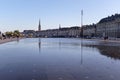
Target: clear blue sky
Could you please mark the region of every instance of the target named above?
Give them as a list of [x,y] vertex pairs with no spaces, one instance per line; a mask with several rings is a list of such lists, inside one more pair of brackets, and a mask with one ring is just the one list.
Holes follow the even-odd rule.
[[82,8],[84,11],[84,25],[88,24],[97,23],[100,19],[116,13],[120,13],[120,0],[0,0],[0,30],[4,32],[7,31],[20,30],[20,31],[24,30],[29,29],[37,30],[38,27],[39,17],[41,20],[42,29],[49,29],[58,28],[59,23],[60,24],[65,27],[74,26],[79,26],[80,24],[80,12]]

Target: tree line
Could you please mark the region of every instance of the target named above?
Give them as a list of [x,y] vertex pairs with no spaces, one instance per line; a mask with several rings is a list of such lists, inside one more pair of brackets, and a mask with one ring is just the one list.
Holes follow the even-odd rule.
[[16,31],[11,32],[13,31],[8,31],[4,33],[1,33],[0,31],[0,38],[2,39],[10,38],[14,38],[18,37],[16,38],[22,37],[21,32],[20,34],[19,30],[14,30]]

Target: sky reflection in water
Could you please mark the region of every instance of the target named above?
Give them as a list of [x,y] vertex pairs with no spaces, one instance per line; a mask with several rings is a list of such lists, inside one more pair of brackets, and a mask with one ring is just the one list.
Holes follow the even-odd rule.
[[55,38],[57,39],[51,38],[38,38],[34,39],[23,39],[18,42],[12,42],[0,45],[0,80],[81,80],[119,80],[120,78],[120,73],[119,69],[120,65],[120,47],[116,46],[110,46],[111,43],[105,43],[108,45],[99,45],[102,44],[98,41],[90,41],[86,40],[82,41],[82,47],[81,44],[81,40],[79,39],[75,39]]

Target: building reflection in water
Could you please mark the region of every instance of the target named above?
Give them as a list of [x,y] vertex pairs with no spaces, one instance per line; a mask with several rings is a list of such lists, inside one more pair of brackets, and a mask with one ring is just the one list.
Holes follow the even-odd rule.
[[61,51],[61,46],[62,44],[61,39],[59,39],[59,48]]
[[83,48],[82,44],[83,46],[83,41],[81,39],[81,43],[73,43],[69,42],[71,43],[67,42],[62,42],[62,40],[60,38],[58,43],[59,45],[59,50],[60,50],[64,47],[61,47],[67,45],[65,46],[70,46],[74,47],[72,46],[76,47],[80,47],[80,63],[82,66],[83,62],[83,52],[84,54],[83,50],[84,52]]
[[97,48],[99,50],[100,54],[111,58],[116,60],[120,60],[120,47],[118,46],[112,46],[98,45],[83,45],[86,47],[90,47]]
[[81,38],[81,66],[83,63],[83,45],[82,47],[83,43],[83,40]]
[[41,51],[41,39],[40,37],[38,42],[39,50],[39,54]]

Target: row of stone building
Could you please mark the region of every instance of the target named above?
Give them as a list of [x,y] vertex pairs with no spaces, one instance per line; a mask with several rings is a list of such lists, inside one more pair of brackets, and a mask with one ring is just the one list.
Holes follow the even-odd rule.
[[84,38],[89,38],[97,36],[96,35],[96,24],[91,24],[93,25],[85,25],[81,28],[82,30],[81,31],[83,32],[81,32]]
[[114,14],[116,15],[109,16],[100,20],[97,24],[90,25],[86,25],[82,27],[83,29],[83,36],[86,37],[96,37],[103,38],[101,37],[115,38],[120,38],[120,14]]
[[44,30],[37,31],[31,30],[24,30],[23,34],[27,37],[80,37],[81,29],[81,28],[77,26],[73,26],[75,27],[65,28],[54,29]]
[[66,28],[53,29],[49,30],[37,31],[36,33],[38,38],[39,37],[80,37],[81,28],[77,26],[74,27]]
[[38,31],[30,30],[26,30],[22,33],[26,34],[24,35],[29,37],[30,36],[34,37],[32,36],[37,37],[81,37],[88,38],[97,37],[101,38],[105,37],[114,38],[120,38],[120,14],[114,14],[116,15],[109,16],[100,20],[97,24],[87,25],[81,26],[83,27],[76,26],[68,28],[64,28],[66,27],[62,28],[61,27],[58,29],[54,29],[44,30],[40,30],[41,28],[40,21],[39,24]]
[[97,25],[97,36],[101,37],[108,36],[110,38],[120,38],[120,14],[116,14],[111,16],[110,16],[106,18],[104,18],[101,20],[100,21]]

